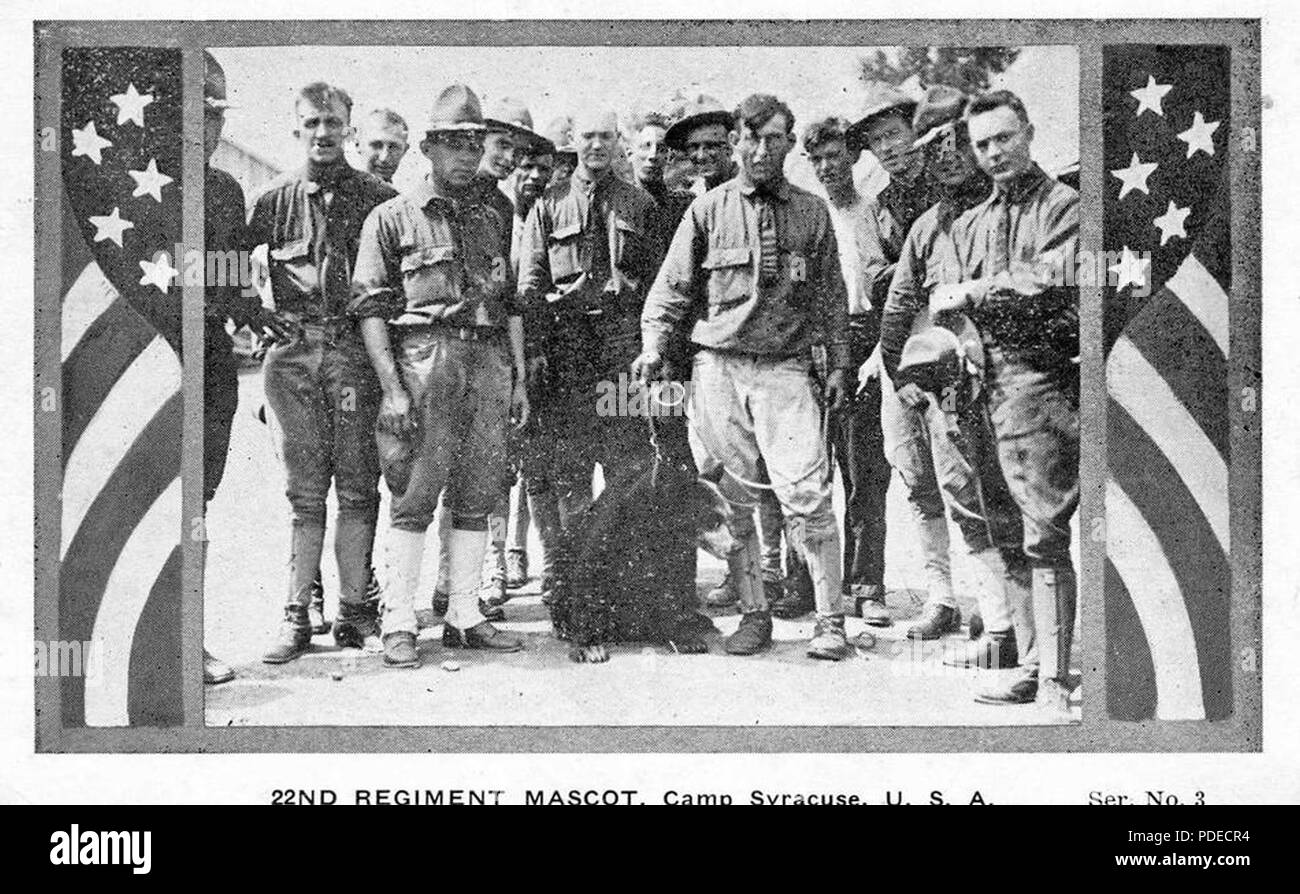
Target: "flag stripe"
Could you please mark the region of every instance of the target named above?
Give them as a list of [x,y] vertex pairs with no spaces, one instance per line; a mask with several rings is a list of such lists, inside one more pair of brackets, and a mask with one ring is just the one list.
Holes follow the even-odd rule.
[[[83,518],[64,554],[60,572],[59,623],[61,640],[88,641],[108,578],[131,532],[163,491],[179,476],[181,447],[178,435],[182,421],[182,396],[176,392],[142,430],[124,458],[120,461]],[[63,715],[66,726],[85,724],[82,678],[68,677],[63,680]]]
[[1158,539],[1139,510],[1115,481],[1108,481],[1106,490],[1107,548],[1109,559],[1123,580],[1139,617],[1149,645],[1156,681],[1157,698],[1156,717],[1165,720],[1204,719],[1205,712],[1195,638],[1178,582]]
[[67,465],[87,427],[122,376],[158,335],[124,300],[118,299],[91,325],[63,366],[63,461],[66,474]]
[[[63,531],[76,533],[89,507],[98,497],[123,458],[137,441],[137,436],[177,392],[180,382],[180,370],[174,354],[162,337],[156,337],[134,361],[102,403],[66,462],[63,486]],[[65,542],[65,552],[72,538]]]
[[1113,348],[1107,362],[1107,384],[1111,397],[1124,408],[1135,423],[1143,429],[1165,456],[1191,494],[1225,552],[1229,551],[1229,511],[1228,474],[1225,462],[1185,407],[1177,398],[1159,373],[1134,346],[1127,335],[1121,335]]
[[175,726],[184,723],[184,711],[182,665],[182,547],[177,543],[156,580],[137,623],[130,658],[130,684],[128,692],[128,718],[131,726]]
[[65,362],[95,321],[119,298],[118,294],[97,264],[92,261],[86,265],[64,297],[62,304],[61,335],[62,360]]
[[181,481],[176,477],[153,503],[139,524],[135,526],[110,573],[95,618],[92,639],[102,651],[102,682],[86,686],[85,705],[86,724],[90,726],[129,726],[128,694],[132,649],[137,624],[155,582],[176,546],[181,526]]
[[1116,568],[1108,559],[1105,565],[1105,579],[1106,692],[1109,715],[1114,719],[1132,721],[1154,719],[1156,707],[1155,673],[1147,640],[1132,600]]
[[1229,350],[1228,295],[1194,255],[1190,253],[1166,284],[1166,288],[1177,297],[1201,323],[1217,344],[1221,353],[1226,356]]
[[1207,717],[1215,720],[1231,711],[1231,678],[1229,618],[1230,563],[1204,516],[1164,454],[1119,404],[1112,401],[1108,406],[1108,428],[1111,447],[1126,458],[1124,464],[1113,464],[1111,478],[1135,503],[1155,536],[1175,576],[1192,623],[1196,646],[1195,660],[1200,664]]
[[1123,333],[1158,372],[1177,399],[1185,408],[1226,463],[1230,455],[1228,364],[1210,335],[1183,303],[1164,290],[1150,301]]

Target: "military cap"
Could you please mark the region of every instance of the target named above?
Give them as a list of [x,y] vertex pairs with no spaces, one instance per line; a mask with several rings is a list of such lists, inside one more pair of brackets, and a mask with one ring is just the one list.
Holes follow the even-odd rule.
[[511,98],[503,98],[496,101],[484,118],[484,122],[489,131],[496,130],[505,132],[521,140],[531,151],[546,153],[555,152],[554,143],[534,130],[532,117],[528,109],[521,101]]
[[929,143],[948,131],[950,127],[961,119],[968,97],[962,90],[946,85],[935,85],[930,87],[917,107],[913,121],[913,129],[918,138],[915,145],[919,147]]
[[432,133],[442,131],[471,131],[482,132],[486,131],[479,99],[470,88],[462,84],[453,84],[442,91],[435,102],[426,124],[425,133]]
[[701,94],[686,102],[680,109],[679,114],[671,116],[679,119],[666,131],[665,142],[670,148],[685,151],[685,142],[691,131],[699,127],[716,124],[725,125],[729,131],[733,124],[733,113],[724,107],[720,101],[708,95]]
[[846,143],[850,149],[867,149],[866,134],[867,128],[874,119],[889,113],[899,114],[910,121],[917,107],[918,103],[896,87],[884,82],[874,81],[868,85],[867,93],[860,111],[855,121],[846,130]]

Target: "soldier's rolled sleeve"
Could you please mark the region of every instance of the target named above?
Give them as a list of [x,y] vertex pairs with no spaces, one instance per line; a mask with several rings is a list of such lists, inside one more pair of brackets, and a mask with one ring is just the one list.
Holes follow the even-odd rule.
[[890,283],[884,305],[880,342],[882,361],[891,380],[896,377],[904,345],[909,337],[915,316],[924,309],[927,299],[924,293],[925,264],[921,257],[916,237],[917,231],[914,227],[906,239]]
[[862,275],[871,288],[871,299],[874,306],[881,307],[887,298],[896,266],[890,259],[891,254],[885,234],[881,230],[881,212],[876,203],[872,202],[867,205],[865,224],[862,229]]
[[817,249],[818,263],[817,295],[823,329],[823,338],[826,346],[828,364],[833,369],[853,369],[853,364],[848,324],[847,292],[839,259],[838,248],[829,214],[822,208],[823,220]]
[[698,291],[696,278],[701,254],[704,229],[700,216],[700,206],[697,201],[689,209],[678,226],[644,305],[641,320],[643,350],[653,350],[663,354],[670,351],[674,334],[691,313]]
[[400,264],[392,243],[392,234],[387,225],[381,208],[375,208],[364,222],[359,241],[352,285],[352,296],[346,313],[355,318],[379,317],[385,319],[394,319],[400,315],[405,305],[405,296],[402,287]]

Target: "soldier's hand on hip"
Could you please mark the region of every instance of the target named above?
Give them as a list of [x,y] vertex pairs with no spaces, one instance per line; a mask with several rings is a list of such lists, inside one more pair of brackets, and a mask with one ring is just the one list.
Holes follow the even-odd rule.
[[921,409],[927,406],[929,402],[927,395],[916,383],[910,382],[898,388],[896,392],[899,401],[906,407],[913,409]]
[[525,383],[520,381],[515,381],[512,388],[510,412],[515,428],[521,430],[527,425],[530,413],[530,406],[527,395],[527,389]]
[[404,438],[409,436],[416,428],[415,420],[412,413],[410,397],[404,389],[384,392],[381,402],[376,426],[382,431]]
[[660,352],[653,350],[644,350],[633,362],[630,369],[633,379],[643,382],[647,382],[658,378],[664,366],[664,362]]

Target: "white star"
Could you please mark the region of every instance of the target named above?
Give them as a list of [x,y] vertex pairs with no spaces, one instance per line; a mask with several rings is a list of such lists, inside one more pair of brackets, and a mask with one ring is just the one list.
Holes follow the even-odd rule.
[[1153,76],[1149,76],[1148,82],[1145,87],[1130,91],[1130,95],[1138,100],[1138,107],[1134,114],[1139,117],[1144,111],[1151,111],[1158,115],[1163,117],[1162,104],[1162,99],[1174,86],[1157,84]]
[[1180,237],[1185,239],[1187,235],[1184,228],[1184,222],[1191,212],[1191,208],[1178,208],[1171,199],[1164,215],[1154,219],[1154,225],[1161,230],[1161,246],[1165,245],[1168,240],[1175,237]]
[[156,201],[161,202],[161,188],[172,182],[173,178],[160,173],[157,168],[156,159],[151,159],[145,171],[128,170],[129,175],[136,181],[137,185],[131,197],[139,197],[147,194],[153,197]]
[[1187,158],[1191,158],[1197,151],[1203,151],[1212,156],[1215,151],[1212,136],[1219,126],[1220,122],[1206,122],[1201,112],[1197,111],[1194,115],[1194,120],[1191,128],[1177,135],[1179,139],[1187,143]]
[[97,135],[94,121],[92,119],[82,130],[72,129],[74,145],[71,157],[84,156],[89,158],[97,165],[101,164],[102,159],[101,154],[102,150],[111,146],[112,142]]
[[1118,281],[1115,287],[1117,291],[1122,289],[1131,284],[1140,288],[1146,284],[1150,263],[1149,259],[1139,257],[1125,245],[1122,250],[1122,256],[1119,262],[1110,266],[1109,271],[1117,276]]
[[89,222],[96,227],[95,242],[111,238],[120,248],[123,246],[122,235],[125,230],[133,228],[133,223],[120,217],[119,207],[115,207],[109,216],[89,216]]
[[143,275],[139,282],[140,285],[154,285],[164,293],[169,292],[170,280],[179,276],[179,271],[171,266],[169,255],[165,251],[161,251],[156,255],[157,261],[140,261],[139,265],[143,272]]
[[1129,168],[1112,170],[1112,175],[1117,176],[1123,183],[1118,199],[1123,199],[1130,191],[1139,190],[1149,195],[1147,180],[1158,167],[1157,163],[1142,163],[1137,154],[1133,153]]
[[155,100],[152,94],[139,94],[132,82],[128,87],[126,92],[111,96],[110,101],[117,105],[119,110],[116,124],[120,126],[129,121],[133,121],[142,128],[144,124],[144,108]]

